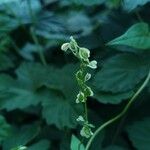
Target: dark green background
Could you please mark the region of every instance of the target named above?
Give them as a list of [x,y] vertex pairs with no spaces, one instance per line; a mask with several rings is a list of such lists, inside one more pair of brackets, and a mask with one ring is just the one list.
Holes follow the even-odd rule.
[[[75,73],[78,68],[78,61],[70,54],[65,54],[60,49],[62,43],[69,41],[69,36],[73,36],[81,46],[90,49],[91,53],[91,60],[95,59],[98,63],[98,69],[92,72],[92,79],[88,83],[94,90],[94,97],[88,99],[89,121],[97,127],[121,111],[134,93],[140,87],[148,73],[150,66],[150,34],[149,30],[150,16],[150,5],[149,0],[72,0],[9,0],[8,2],[1,0],[0,3],[0,146],[2,150],[8,150],[21,145],[26,145],[29,150],[70,150],[71,136],[75,135],[81,140],[80,131],[81,127],[76,120],[77,116],[81,114],[83,110],[81,106],[75,104],[75,98],[78,92],[77,84],[75,81]],[[150,150],[150,113],[149,109],[150,103],[150,83],[139,96],[135,102],[123,118],[110,126],[98,135],[92,145],[91,150]],[[126,39],[130,41],[130,46],[126,41],[123,44],[107,45],[108,42],[124,34],[130,28],[140,22],[140,27],[137,29],[133,29],[135,36],[127,34]],[[130,40],[134,38],[134,46]],[[83,144],[86,144],[86,139]]]

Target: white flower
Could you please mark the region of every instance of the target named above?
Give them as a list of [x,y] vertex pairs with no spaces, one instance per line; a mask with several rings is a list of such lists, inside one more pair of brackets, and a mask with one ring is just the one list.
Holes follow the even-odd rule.
[[76,74],[76,78],[81,80],[83,77],[83,73],[80,69]]
[[79,50],[79,54],[80,58],[84,60],[85,61],[87,61],[90,56],[90,51],[86,48],[80,48]]
[[28,148],[25,146],[20,146],[18,147],[11,150],[26,150]]
[[85,97],[84,93],[80,91],[78,95],[77,94],[76,103],[85,102]]
[[19,150],[26,150],[28,148],[26,146],[23,146],[19,147]]
[[87,86],[85,90],[84,90],[86,94],[86,96],[93,96],[94,94],[94,93],[91,88]]
[[75,120],[83,122],[85,121],[83,117],[84,116],[80,116]]
[[85,126],[84,125],[80,132],[81,136],[88,138],[90,138],[93,134],[93,133],[90,128],[91,127]]
[[70,43],[65,43],[61,46],[61,50],[66,52],[69,48],[70,47]]
[[85,76],[85,81],[87,81],[91,78],[91,74],[89,73],[88,72]]
[[97,61],[94,60],[90,62],[87,66],[93,69],[96,69],[97,67]]

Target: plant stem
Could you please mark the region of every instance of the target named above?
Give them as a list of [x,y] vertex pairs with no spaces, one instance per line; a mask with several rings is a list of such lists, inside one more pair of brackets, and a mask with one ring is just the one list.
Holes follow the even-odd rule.
[[87,99],[84,104],[85,117],[86,122],[88,122],[88,118],[87,105]]
[[32,9],[31,2],[30,0],[27,0],[29,10],[29,14],[31,18],[33,27],[31,28],[30,33],[31,36],[33,40],[37,47],[39,54],[39,56],[43,65],[47,65],[46,60],[43,53],[43,49],[41,47],[37,37],[34,30],[35,22],[36,20]]
[[86,146],[85,150],[89,150],[90,147],[93,141],[100,131],[101,131],[106,127],[119,119],[127,112],[131,105],[143,90],[146,86],[150,80],[150,69],[149,72],[146,78],[143,83],[139,88],[137,91],[130,100],[125,107],[122,112],[113,118],[103,124],[95,131],[93,135],[88,142]]
[[43,65],[47,65],[47,63],[44,56],[43,51],[43,50],[40,45],[37,37],[34,32],[34,30],[35,29],[31,28],[31,35],[33,40],[37,47],[39,54],[40,59]]

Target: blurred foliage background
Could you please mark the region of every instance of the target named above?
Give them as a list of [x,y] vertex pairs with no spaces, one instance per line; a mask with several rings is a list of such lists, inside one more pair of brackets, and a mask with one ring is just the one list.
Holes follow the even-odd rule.
[[[90,121],[97,127],[121,111],[134,93],[142,83],[144,79],[147,75],[150,67],[150,34],[149,30],[150,16],[150,5],[149,0],[1,0],[0,3],[0,98],[0,148],[3,150],[10,150],[15,147],[22,145],[27,146],[29,150],[70,150],[71,138],[73,134],[81,140],[79,132],[81,127],[76,120],[77,116],[83,111],[81,106],[74,104],[78,89],[74,74],[78,68],[78,61],[71,55],[64,54],[60,49],[61,44],[68,41],[71,35],[78,41],[79,45],[90,49],[92,55],[92,59],[98,60],[98,69],[92,72],[94,77],[89,83],[94,89],[95,93],[94,97],[88,99],[89,117]],[[150,103],[150,83],[138,98],[132,107],[124,117],[106,129],[98,135],[92,145],[91,150],[150,150],[150,113],[149,109]],[[125,41],[121,41],[116,38],[124,34]],[[131,32],[126,32],[130,27],[138,23]],[[82,142],[85,145],[87,141]],[[110,45],[106,44],[110,41]]]

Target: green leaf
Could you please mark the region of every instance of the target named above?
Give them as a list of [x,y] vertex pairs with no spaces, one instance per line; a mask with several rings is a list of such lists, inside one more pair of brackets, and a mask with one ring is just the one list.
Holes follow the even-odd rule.
[[11,59],[11,58],[6,55],[2,54],[0,54],[0,71],[6,70],[14,67],[14,65]]
[[135,1],[129,0],[124,0],[124,5],[123,5],[125,8],[126,9],[129,11],[133,10],[134,9],[139,6],[145,5],[146,3],[150,2],[150,0],[133,0]]
[[[52,12],[48,11],[42,11],[38,13],[37,13],[36,17],[37,17],[35,24],[34,30],[35,28],[35,33],[39,36],[45,38],[43,39],[54,40],[63,40],[67,38],[68,38],[67,33],[66,35],[67,31],[65,25],[65,24],[67,20],[66,18],[66,20],[62,19],[64,17],[60,17],[53,14]],[[58,41],[53,41],[57,43],[55,44],[58,44]]]
[[150,148],[150,118],[145,118],[144,120],[140,121],[137,122],[127,128],[128,135],[134,147],[138,150],[149,150]]
[[23,146],[27,144],[29,142],[36,137],[39,132],[39,128],[35,123],[34,125],[26,126],[21,127],[23,128],[18,129],[14,129],[13,134],[8,138],[4,141],[3,146],[3,150],[9,150],[11,149],[22,145]]
[[4,140],[10,135],[11,131],[11,126],[6,122],[5,118],[1,115],[0,116],[0,145],[3,140]]
[[50,144],[51,143],[47,140],[42,140],[28,147],[27,150],[49,150]]
[[17,81],[13,79],[9,76],[4,75],[0,75],[0,79],[1,83],[0,88],[0,99],[1,97],[0,108],[3,109],[7,109],[8,111],[13,110],[18,108],[22,109],[32,105],[37,105],[41,100],[43,96],[43,94],[42,93],[33,91],[32,87],[29,84],[27,85],[24,83]]
[[4,0],[0,2],[0,6],[2,4],[14,2],[19,0]]
[[105,3],[107,4],[105,5],[111,8],[118,8],[120,6],[121,2],[121,0],[107,0]]
[[127,149],[119,146],[113,145],[114,146],[110,146],[104,149],[105,150],[127,150]]
[[74,105],[76,105],[74,102],[74,104],[70,102],[69,103],[69,99],[66,99],[63,95],[58,92],[52,92],[50,91],[49,99],[47,99],[43,101],[42,102],[43,109],[42,114],[43,114],[43,118],[45,118],[48,124],[54,124],[59,128],[67,127],[72,128],[74,128],[77,124],[76,119],[78,115],[78,111],[75,107]]
[[34,60],[34,58],[33,53],[37,53],[38,51],[38,46],[35,44],[27,43],[21,48],[20,53],[20,55],[24,58],[28,60]]
[[51,72],[51,69],[46,67],[43,67],[42,65],[34,63],[23,63],[16,71],[17,76],[17,80],[16,80],[11,77],[7,75],[1,74],[0,77],[0,83],[1,81],[0,89],[0,99],[1,97],[0,107],[3,108],[7,109],[8,111],[13,110],[18,108],[21,109],[25,108],[32,105],[36,105],[44,98],[42,97],[46,98],[44,95],[44,91],[41,90],[37,91],[38,89],[39,88],[45,84],[49,77],[49,76],[46,75],[51,74],[47,71]]
[[19,25],[18,21],[15,19],[5,14],[0,14],[0,21],[1,19],[0,30],[1,34],[0,37],[4,37],[5,36],[6,38],[6,33],[10,32],[16,29]]
[[[10,20],[11,18],[12,22],[18,25],[24,24],[31,23],[33,22],[33,18],[32,17],[29,9],[31,8],[32,10],[32,14],[35,18],[35,15],[41,10],[41,6],[40,1],[30,0],[30,1],[14,0],[9,1],[11,2],[6,1],[8,2],[3,2],[2,7],[0,7],[0,10],[4,12],[9,15],[11,15]],[[10,24],[10,28],[13,24],[10,21],[9,26]]]
[[33,90],[35,90],[39,88],[44,85],[45,81],[46,83],[50,77],[47,75],[50,75],[51,74],[53,70],[52,68],[48,66],[44,66],[38,63],[22,63],[18,69],[17,68],[16,72],[18,79],[18,81],[30,86]]
[[143,55],[127,54],[121,54],[111,58],[107,61],[105,63],[103,67],[96,75],[94,79],[93,84],[98,91],[103,91],[116,93],[121,92],[125,92],[130,90],[134,88],[147,74],[149,69],[150,63],[150,56],[148,55]]
[[[49,66],[45,67],[39,64],[33,63],[23,63],[16,72],[17,76],[17,80],[15,80],[9,76],[3,75],[0,76],[0,83],[1,81],[0,90],[1,94],[0,95],[1,100],[0,104],[1,108],[6,109],[9,111],[19,108],[19,109],[23,109],[28,107],[34,105],[34,106],[42,102],[43,110],[43,118],[45,118],[48,124],[55,124],[59,128],[67,127],[74,128],[77,124],[76,119],[80,112],[80,106],[75,105],[75,101],[77,92],[77,85],[76,80],[72,78],[74,75],[76,70],[74,65],[68,65],[61,69],[55,69]],[[60,77],[61,74],[61,79]]]
[[[84,12],[73,11],[67,16],[66,16],[67,26],[68,30],[76,34],[77,33],[81,36],[85,36],[91,33],[92,31],[92,23],[90,19]],[[78,25],[79,23],[80,25],[80,26]]]
[[[76,105],[75,101],[77,93],[77,88],[76,86],[77,84],[74,79],[76,78],[72,78],[74,75],[76,70],[74,65],[67,65],[61,69],[54,69],[52,74],[51,75],[49,83],[49,86],[47,85],[48,86],[50,90],[49,92],[49,96],[50,98],[42,101],[43,111],[43,118],[45,118],[48,124],[54,124],[59,128],[67,127],[72,128],[74,128],[77,124],[76,118],[77,118],[80,113],[80,106],[78,105]],[[53,87],[57,87],[57,91],[56,89],[53,89]],[[61,74],[61,79],[60,77]]]
[[[69,0],[69,2],[74,3],[79,5],[92,6],[92,5],[98,5],[98,4],[102,4],[105,0],[87,0],[85,1],[85,0]],[[68,0],[67,0],[68,1]]]
[[115,46],[120,45],[129,46],[134,48],[146,50],[144,49],[150,49],[150,32],[148,24],[144,23],[138,23],[134,25],[129,28],[124,34],[117,38],[109,42],[108,45]]
[[76,136],[72,135],[71,142],[71,150],[78,150],[80,144],[80,150],[85,150],[83,143],[82,145],[80,141]]
[[112,104],[118,104],[122,102],[122,101],[127,99],[131,97],[132,96],[134,92],[130,91],[131,92],[120,93],[116,93],[114,94],[115,93],[100,92],[101,91],[97,92],[99,91],[95,92],[94,97],[95,98],[100,102],[105,104],[109,104],[107,103]]

